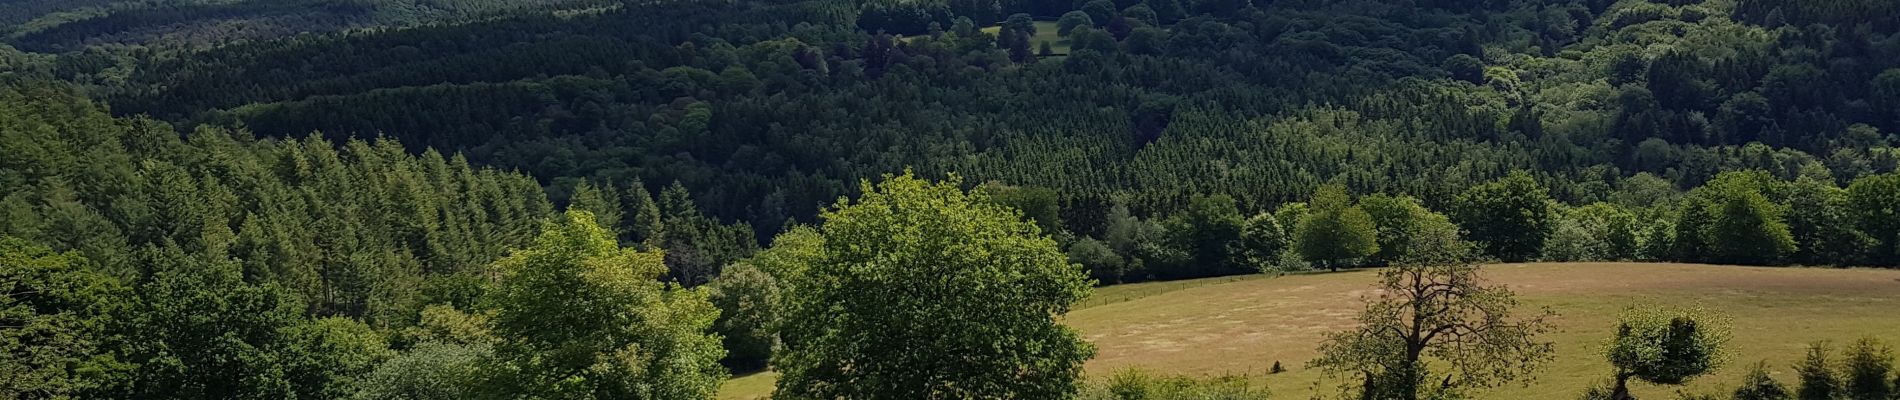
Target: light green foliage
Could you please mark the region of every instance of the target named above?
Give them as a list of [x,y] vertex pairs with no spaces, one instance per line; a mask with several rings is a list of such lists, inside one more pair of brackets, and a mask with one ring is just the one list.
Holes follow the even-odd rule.
[[1281,268],[1280,261],[1289,246],[1289,239],[1280,223],[1269,213],[1261,213],[1247,219],[1243,227],[1242,236],[1243,255],[1249,264],[1262,269]]
[[1589,205],[1563,211],[1544,250],[1543,259],[1551,261],[1611,261],[1632,259],[1636,257],[1638,248],[1638,237],[1636,217],[1632,214],[1608,203],[1594,203]]
[[1616,398],[1628,398],[1628,381],[1633,378],[1660,385],[1681,385],[1694,378],[1710,373],[1724,362],[1727,355],[1724,348],[1729,338],[1727,320],[1699,310],[1650,307],[1637,308],[1633,306],[1620,317],[1615,336],[1606,344],[1606,356],[1616,369],[1613,391]]
[[739,263],[727,267],[720,276],[707,285],[708,298],[721,311],[712,331],[723,338],[723,347],[727,352],[724,364],[735,370],[747,371],[762,369],[777,345],[778,340],[772,326],[777,319],[776,304],[780,295],[778,279],[754,266],[744,263]]
[[1334,267],[1370,256],[1379,250],[1378,229],[1371,217],[1366,211],[1353,204],[1350,196],[1342,186],[1328,185],[1318,189],[1310,204],[1310,210],[1299,221],[1294,230],[1294,242],[1304,260],[1324,263],[1328,266]]
[[110,343],[104,343],[112,319],[126,306],[131,294],[114,279],[90,270],[85,259],[73,253],[56,253],[45,247],[17,238],[0,236],[0,377],[0,398],[22,399],[37,398],[75,398],[106,383],[125,366],[110,355]]
[[462,400],[479,398],[484,368],[494,355],[492,346],[485,344],[457,344],[430,341],[421,343],[376,367],[358,381],[358,390],[352,398],[359,400]]
[[455,344],[493,344],[497,339],[492,331],[492,324],[487,315],[466,313],[451,306],[438,304],[424,307],[420,314],[420,320],[416,325],[405,329],[402,336],[407,342],[414,343],[433,342]]
[[1036,235],[1037,228],[979,193],[964,193],[956,180],[934,184],[908,174],[888,177],[876,186],[865,183],[859,200],[839,203],[823,213],[823,246],[803,273],[787,277],[781,334],[785,347],[771,362],[780,375],[774,397],[797,399],[1069,398],[1077,393],[1082,362],[1091,356],[1094,349],[1054,319],[1090,292],[1089,282],[1078,267],[1068,263],[1053,241]]
[[1437,234],[1447,231],[1455,237],[1458,228],[1449,221],[1448,217],[1425,208],[1415,197],[1374,194],[1361,197],[1358,204],[1371,218],[1377,228],[1378,250],[1371,257],[1373,261],[1383,263],[1401,262],[1413,256],[1412,244],[1422,236]]
[[725,354],[716,335],[707,333],[719,313],[700,291],[683,289],[657,280],[665,271],[661,253],[619,248],[610,232],[596,224],[594,215],[570,210],[563,221],[549,225],[531,247],[518,250],[490,267],[500,278],[486,303],[495,310],[492,318],[495,334],[501,338],[495,349],[500,365],[488,383],[503,391],[529,397],[560,398],[680,399],[710,397],[728,373],[717,363]]
[[358,321],[342,317],[327,317],[304,322],[289,329],[286,334],[288,352],[285,361],[289,380],[299,393],[316,398],[337,399],[349,397],[357,392],[359,378],[395,355],[381,333]]
[[1198,378],[1160,375],[1136,369],[1126,369],[1118,372],[1111,376],[1105,384],[1091,384],[1078,399],[1085,400],[1264,400],[1269,398],[1270,390],[1250,384],[1246,376],[1222,376],[1207,378]]
[[1458,197],[1449,213],[1453,221],[1465,231],[1467,239],[1482,245],[1487,255],[1509,262],[1529,260],[1540,253],[1551,232],[1555,217],[1548,190],[1525,172],[1517,171],[1499,180],[1472,187]]
[[1393,399],[1442,398],[1461,395],[1466,390],[1488,388],[1531,377],[1540,366],[1552,359],[1553,343],[1538,340],[1540,336],[1551,331],[1548,309],[1525,318],[1515,315],[1519,304],[1514,291],[1483,280],[1477,265],[1469,263],[1469,249],[1454,239],[1441,237],[1427,242],[1431,248],[1419,248],[1421,264],[1406,263],[1381,271],[1378,289],[1359,316],[1357,329],[1327,334],[1310,366],[1324,370],[1328,377],[1346,380],[1343,388],[1364,398]]
[[797,226],[773,238],[770,248],[759,251],[746,261],[747,264],[753,265],[776,279],[781,280],[802,273],[824,248],[824,236],[815,229],[808,226]]
[[1297,246],[1295,235],[1298,223],[1309,213],[1309,208],[1306,202],[1284,203],[1274,210],[1274,218],[1281,223],[1286,235],[1290,241],[1290,245]]
[[1890,399],[1895,393],[1890,377],[1893,367],[1894,357],[1892,348],[1871,337],[1866,337],[1856,341],[1847,348],[1843,369],[1845,396],[1851,400],[1875,400]]
[[1737,400],[1792,400],[1792,394],[1784,385],[1769,376],[1767,363],[1763,362],[1755,365],[1751,368],[1740,387],[1735,390],[1732,399]]

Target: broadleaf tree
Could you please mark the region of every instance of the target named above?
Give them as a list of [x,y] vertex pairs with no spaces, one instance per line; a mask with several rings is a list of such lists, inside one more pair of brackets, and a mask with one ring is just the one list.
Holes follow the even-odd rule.
[[822,250],[812,253],[804,271],[786,277],[780,333],[785,346],[771,361],[780,375],[774,397],[794,399],[860,399],[1069,398],[1078,393],[1082,362],[1094,354],[1093,347],[1055,319],[1089,293],[1091,281],[1039,229],[1008,208],[989,201],[982,192],[966,193],[955,176],[944,182],[930,182],[908,173],[861,185],[863,195],[855,201],[842,200],[822,214]]

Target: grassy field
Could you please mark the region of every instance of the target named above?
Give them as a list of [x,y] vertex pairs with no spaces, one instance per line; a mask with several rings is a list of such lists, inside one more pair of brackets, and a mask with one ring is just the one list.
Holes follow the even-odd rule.
[[[1557,358],[1535,382],[1478,393],[1482,399],[1574,398],[1583,388],[1608,376],[1611,371],[1600,355],[1600,344],[1611,335],[1615,316],[1628,306],[1642,304],[1698,305],[1733,318],[1732,359],[1714,375],[1693,381],[1686,389],[1693,393],[1728,393],[1751,364],[1766,360],[1774,377],[1791,386],[1796,381],[1790,367],[1802,354],[1807,343],[1819,340],[1848,341],[1867,335],[1900,346],[1900,271],[1767,268],[1671,264],[1578,263],[1497,265],[1486,268],[1485,277],[1516,289],[1529,307],[1548,307],[1561,314],[1554,322],[1559,331],[1546,337],[1557,344]],[[1371,271],[1276,277],[1243,277],[1119,285],[1097,289],[1095,296],[1065,318],[1100,350],[1086,368],[1093,379],[1134,366],[1159,372],[1200,375],[1243,374],[1270,386],[1278,399],[1306,399],[1317,390],[1331,394],[1337,385],[1305,367],[1323,333],[1349,328],[1375,278]],[[762,373],[729,381],[721,398],[741,400],[770,393],[772,376]],[[1644,398],[1673,398],[1677,388],[1637,385],[1635,393]],[[1291,371],[1271,376],[1264,374],[1276,360]]]
[[[1057,24],[1053,21],[1035,21],[1036,34],[1031,38],[1030,47],[1031,52],[1039,51],[1042,43],[1049,42],[1055,55],[1067,55],[1071,49],[1070,40],[1057,34]],[[1001,26],[982,27],[980,31],[994,35],[999,34]]]

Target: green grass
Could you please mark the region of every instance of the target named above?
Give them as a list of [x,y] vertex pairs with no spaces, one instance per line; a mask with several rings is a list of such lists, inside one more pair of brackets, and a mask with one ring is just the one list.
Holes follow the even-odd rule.
[[774,389],[774,385],[777,374],[770,372],[760,372],[736,376],[724,383],[718,396],[719,400],[748,400],[768,398]]
[[[1548,307],[1560,314],[1553,324],[1559,330],[1545,337],[1556,344],[1556,359],[1532,382],[1475,393],[1479,399],[1572,399],[1587,386],[1603,380],[1611,371],[1600,355],[1600,344],[1611,335],[1615,316],[1627,307],[1645,304],[1699,305],[1734,319],[1731,359],[1723,368],[1680,389],[1695,393],[1727,394],[1752,364],[1766,360],[1774,377],[1791,387],[1796,381],[1790,368],[1811,341],[1831,340],[1839,344],[1867,335],[1900,346],[1900,271],[1856,269],[1847,270],[1624,263],[1506,264],[1485,268],[1485,277],[1518,290],[1526,307]],[[1272,388],[1275,398],[1304,399],[1317,392],[1332,394],[1338,384],[1304,367],[1324,333],[1350,328],[1375,277],[1370,271],[1276,277],[1234,277],[1102,287],[1063,320],[1096,345],[1100,352],[1085,366],[1090,379],[1102,379],[1119,370],[1133,367],[1165,373],[1209,376],[1240,373]],[[770,375],[752,375],[729,382],[721,398],[746,399],[770,394]],[[1638,385],[1635,393],[1642,398],[1673,398],[1678,388]],[[1264,374],[1276,360],[1291,371],[1275,375]]]
[[[1067,55],[1071,49],[1070,39],[1057,35],[1058,28],[1054,21],[1035,21],[1036,34],[1031,37],[1030,48],[1031,52],[1039,52],[1042,43],[1049,42],[1055,55]],[[1001,26],[992,26],[980,29],[984,32],[994,35],[999,34]]]

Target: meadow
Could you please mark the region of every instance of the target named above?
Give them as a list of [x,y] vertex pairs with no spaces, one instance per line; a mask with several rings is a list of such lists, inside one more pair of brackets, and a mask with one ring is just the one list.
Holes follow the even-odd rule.
[[[1791,367],[1812,341],[1829,340],[1839,344],[1869,335],[1891,344],[1900,344],[1900,271],[1861,269],[1769,268],[1686,264],[1621,263],[1538,263],[1493,265],[1484,269],[1485,278],[1508,285],[1520,294],[1525,309],[1547,307],[1559,313],[1553,324],[1557,331],[1544,337],[1556,344],[1556,358],[1534,380],[1474,394],[1481,399],[1572,399],[1588,386],[1607,379],[1612,371],[1601,355],[1601,343],[1611,336],[1617,314],[1631,306],[1698,306],[1733,319],[1728,361],[1715,373],[1680,388],[1635,384],[1635,393],[1642,398],[1674,398],[1674,392],[1727,394],[1752,364],[1766,361],[1773,377],[1791,386],[1796,382]],[[1306,399],[1316,393],[1335,394],[1338,384],[1305,367],[1324,333],[1349,328],[1375,281],[1374,270],[1277,276],[1250,276],[1104,286],[1064,319],[1098,347],[1099,354],[1086,365],[1090,379],[1101,379],[1126,368],[1190,375],[1244,375],[1271,388],[1275,398]],[[724,399],[759,398],[771,393],[770,373],[739,377],[729,382],[720,396]],[[1289,370],[1283,374],[1266,374],[1276,360]]]
[[[1067,55],[1071,49],[1070,39],[1058,35],[1058,28],[1055,21],[1034,21],[1036,32],[1031,38],[1030,47],[1031,51],[1039,51],[1041,45],[1046,42],[1050,44],[1054,55]],[[1001,25],[981,28],[982,32],[993,35],[999,34]]]

